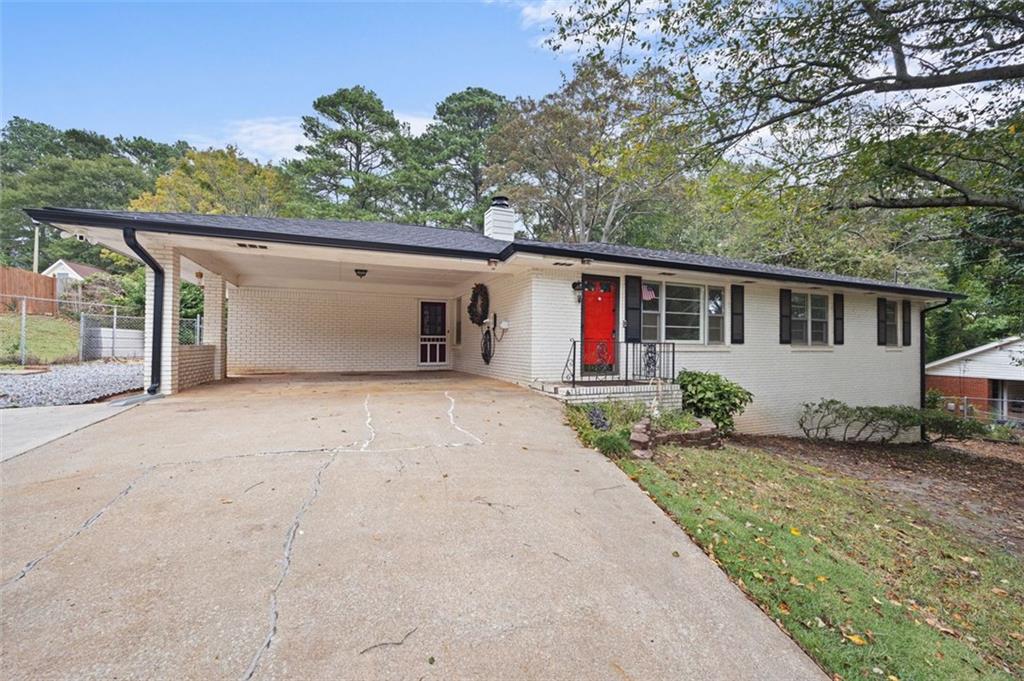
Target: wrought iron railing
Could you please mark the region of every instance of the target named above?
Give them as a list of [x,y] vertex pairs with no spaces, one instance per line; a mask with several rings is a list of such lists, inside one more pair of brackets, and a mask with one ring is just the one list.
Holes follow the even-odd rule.
[[655,380],[672,381],[676,377],[674,344],[667,342],[631,342],[607,340],[572,340],[561,379],[575,387],[578,382],[649,382]]

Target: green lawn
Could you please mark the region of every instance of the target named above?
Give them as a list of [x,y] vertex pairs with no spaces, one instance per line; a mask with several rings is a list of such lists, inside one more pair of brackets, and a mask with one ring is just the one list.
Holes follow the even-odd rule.
[[[79,326],[77,321],[41,315],[29,315],[27,319],[26,336],[29,363],[39,363],[46,364],[65,359],[78,358]],[[0,314],[0,364],[19,364],[20,314]]]
[[878,487],[757,450],[727,448],[715,451],[692,449],[659,450],[658,463],[621,459],[618,465],[653,497],[728,575],[829,672],[843,679],[1024,679],[1024,564],[996,547],[982,547],[963,538],[921,510],[889,499]]

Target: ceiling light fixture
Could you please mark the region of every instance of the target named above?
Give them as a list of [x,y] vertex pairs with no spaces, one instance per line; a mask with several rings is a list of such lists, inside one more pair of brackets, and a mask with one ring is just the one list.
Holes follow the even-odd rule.
[[365,277],[368,273],[367,269],[358,268],[354,270],[355,274],[361,279]]

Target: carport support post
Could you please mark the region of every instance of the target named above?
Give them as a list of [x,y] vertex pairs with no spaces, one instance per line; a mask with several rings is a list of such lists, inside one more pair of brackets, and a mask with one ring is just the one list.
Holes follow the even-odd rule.
[[[180,309],[180,258],[177,249],[164,245],[146,244],[146,249],[164,270],[162,330],[160,365],[161,370],[160,393],[171,394],[177,391],[178,383],[179,331]],[[153,318],[155,287],[155,273],[147,266],[146,273],[145,359],[145,385],[152,384],[151,367],[153,341]]]
[[204,345],[211,345],[215,347],[214,358],[214,380],[220,380],[226,377],[226,346],[225,297],[226,290],[224,277],[208,272],[203,275],[203,305],[202,328],[202,341]]

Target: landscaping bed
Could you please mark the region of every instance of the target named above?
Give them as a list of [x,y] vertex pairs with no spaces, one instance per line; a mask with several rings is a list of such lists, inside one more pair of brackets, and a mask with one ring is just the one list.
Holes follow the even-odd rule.
[[0,408],[12,407],[56,406],[87,403],[102,398],[143,389],[144,367],[141,362],[93,362],[84,364],[51,366],[48,371],[30,374],[0,374]]

